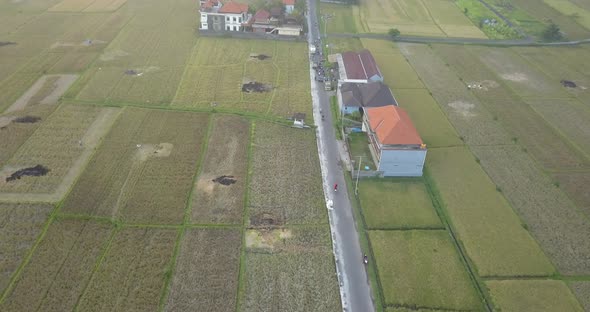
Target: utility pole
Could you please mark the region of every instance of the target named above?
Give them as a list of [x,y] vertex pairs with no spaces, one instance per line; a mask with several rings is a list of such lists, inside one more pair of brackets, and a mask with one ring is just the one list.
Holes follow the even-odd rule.
[[359,164],[357,172],[357,177],[355,187],[355,195],[358,196],[358,184],[360,175],[360,171],[362,159],[363,156],[358,156],[359,158]]

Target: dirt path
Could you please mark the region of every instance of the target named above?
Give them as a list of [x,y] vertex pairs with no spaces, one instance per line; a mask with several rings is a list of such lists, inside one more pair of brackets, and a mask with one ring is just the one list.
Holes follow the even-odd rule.
[[13,202],[20,202],[24,201],[31,202],[57,202],[65,195],[88,162],[96,149],[102,138],[110,129],[116,120],[121,111],[119,108],[104,108],[88,129],[82,140],[83,144],[83,151],[76,161],[72,165],[67,174],[63,177],[62,181],[54,193],[48,194],[7,193],[0,194],[0,201]]
[[57,81],[55,82],[51,92],[38,102],[39,104],[48,105],[56,104],[59,99],[78,77],[78,75],[68,74],[61,75],[45,75],[40,78],[18,99],[9,107],[4,112],[8,113],[16,111],[23,110],[44,86],[47,80],[53,77],[57,77]]

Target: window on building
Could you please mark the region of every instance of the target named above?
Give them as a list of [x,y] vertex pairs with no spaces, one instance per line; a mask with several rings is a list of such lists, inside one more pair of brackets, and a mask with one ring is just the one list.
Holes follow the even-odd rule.
[[242,17],[239,17],[238,20],[239,23],[243,22],[242,21]]
[[229,22],[230,21],[230,17],[226,17],[226,21]]
[[228,26],[230,25],[226,26],[226,30],[229,31],[230,30],[230,26]]
[[237,20],[237,18],[235,17],[233,17],[233,22],[236,22]]

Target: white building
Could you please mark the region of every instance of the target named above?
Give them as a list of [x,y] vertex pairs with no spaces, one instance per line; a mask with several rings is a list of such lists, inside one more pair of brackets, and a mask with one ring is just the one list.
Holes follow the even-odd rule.
[[228,31],[243,31],[243,24],[247,22],[250,17],[248,14],[248,5],[231,1],[224,4],[218,0],[208,0],[200,2],[200,25],[199,29],[203,30]]
[[287,14],[291,14],[293,12],[295,3],[295,0],[283,0],[283,3],[285,7],[285,13]]

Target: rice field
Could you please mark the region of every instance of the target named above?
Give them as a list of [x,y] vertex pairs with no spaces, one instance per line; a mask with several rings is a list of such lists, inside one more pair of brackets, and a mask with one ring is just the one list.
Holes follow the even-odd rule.
[[219,311],[236,310],[238,277],[240,262],[241,233],[239,229],[187,229],[182,240],[175,271],[171,283],[167,301],[164,311],[192,311],[196,310]]
[[11,277],[16,271],[28,252],[35,242],[48,218],[53,206],[46,204],[22,204],[0,203],[0,218],[2,226],[0,229],[0,254],[4,256],[0,264],[0,294],[3,293],[10,282]]
[[64,0],[47,10],[50,12],[83,12],[85,13],[90,12],[109,12],[117,10],[121,6],[126,3],[127,0]]
[[0,305],[1,311],[29,311],[33,310],[54,311],[72,310],[77,307],[79,297],[82,296],[92,275],[93,270],[108,242],[112,227],[107,224],[75,220],[57,220],[52,223],[40,244],[36,249],[30,261],[15,281],[14,285],[6,294]]
[[390,180],[363,180],[359,185],[359,195],[365,222],[368,229],[404,229],[437,228],[442,229],[443,227],[435,211],[428,193],[423,183],[418,181],[414,182]]
[[154,310],[158,308],[161,292],[164,286],[167,267],[173,252],[174,242],[177,236],[177,231],[172,229],[125,228],[118,231],[110,243],[97,268],[79,300],[76,308],[85,311],[126,310]]
[[[221,115],[214,118],[208,142],[207,149],[200,173],[196,179],[191,205],[192,215],[191,222],[196,223],[230,223],[237,224],[242,223],[247,175],[248,158],[247,154],[250,136],[250,125],[248,120],[238,117]],[[225,185],[215,181],[218,177],[228,176],[232,184]]]
[[[60,194],[67,190],[83,164],[86,162],[91,152],[98,143],[98,138],[104,134],[109,129],[112,119],[116,113],[116,109],[95,107],[83,107],[71,105],[66,105],[61,107],[48,117],[46,121],[11,155],[2,168],[1,173],[4,181],[0,182],[0,193],[15,194],[29,193],[54,194],[62,184]],[[39,165],[45,166],[49,170],[44,176],[30,176],[26,175],[17,179],[11,180],[6,179],[21,170]]]
[[249,212],[251,225],[258,225],[260,219],[272,219],[273,223],[284,224],[316,224],[327,223],[327,217],[323,193],[316,143],[315,132],[303,129],[297,129],[267,122],[257,122],[253,124],[254,129],[251,165],[252,171],[249,186]]
[[370,1],[364,0],[360,2],[360,8],[359,12],[362,23],[366,24],[369,30],[374,33],[385,33],[392,28],[397,28],[402,34],[407,35],[449,37],[482,38],[486,38],[485,34],[473,24],[453,2],[441,0],[426,0],[414,1],[404,0],[382,1]]
[[102,145],[65,201],[62,211],[66,213],[91,215],[123,220],[130,223],[162,223],[175,224],[182,223],[193,177],[195,173],[209,119],[207,114],[172,112],[144,109],[127,108],[119,118],[109,134],[105,137]]
[[587,239],[590,235],[590,224],[583,213],[579,212],[574,204],[554,183],[551,179],[538,169],[528,155],[515,146],[482,147],[472,147],[473,152],[480,161],[481,165],[493,181],[497,185],[527,226],[528,230],[555,265],[560,273],[568,275],[585,275],[590,273],[590,266],[586,260],[590,255],[590,243]]
[[586,310],[590,309],[590,282],[586,281],[579,281],[577,282],[569,282],[568,284],[570,288],[584,309]]
[[340,296],[335,278],[336,273],[332,254],[331,243],[327,225],[317,227],[298,227],[269,230],[249,230],[246,234],[245,277],[245,283],[240,303],[239,311],[266,311],[270,310],[291,311],[341,311]]
[[454,148],[444,148],[430,149],[426,162],[428,171],[434,185],[440,194],[440,198],[451,224],[468,255],[475,265],[480,276],[485,277],[512,276],[545,276],[553,274],[555,270],[549,260],[525,228],[502,194],[476,162],[473,156],[464,146]]
[[409,60],[412,66],[449,120],[463,141],[471,145],[485,145],[510,144],[511,140],[505,130],[497,124],[492,115],[473,94],[467,88],[468,81],[458,75],[426,45],[398,44],[400,50]]
[[464,266],[457,253],[449,235],[445,230],[437,231],[430,230],[426,231],[416,230],[409,231],[369,231],[369,237],[374,253],[380,282],[382,286],[386,305],[396,307],[413,307],[456,310],[477,310],[481,308],[481,303]]
[[[550,169],[575,169],[584,166],[587,162],[551,125],[546,122],[528,102],[545,101],[541,99],[521,99],[520,94],[511,90],[492,70],[482,63],[473,51],[460,47],[445,45],[436,45],[433,50],[459,75],[470,85],[481,85],[482,89],[473,89],[473,93],[493,116],[497,126],[505,129],[510,133],[511,137],[529,151],[531,156],[544,167]],[[553,61],[547,60],[547,64]]]
[[487,281],[486,285],[488,288],[494,304],[497,308],[507,311],[584,311],[566,285],[563,281],[555,280],[499,280],[497,281]]
[[[307,45],[302,43],[274,41],[209,38],[200,38],[195,47],[189,60],[179,87],[172,103],[173,107],[207,110],[253,112],[264,115],[274,115],[284,117],[289,117],[298,112],[306,113],[311,122],[311,96],[309,92],[309,71],[307,65]],[[264,85],[259,90],[248,92],[243,91],[243,84],[256,82]]]

